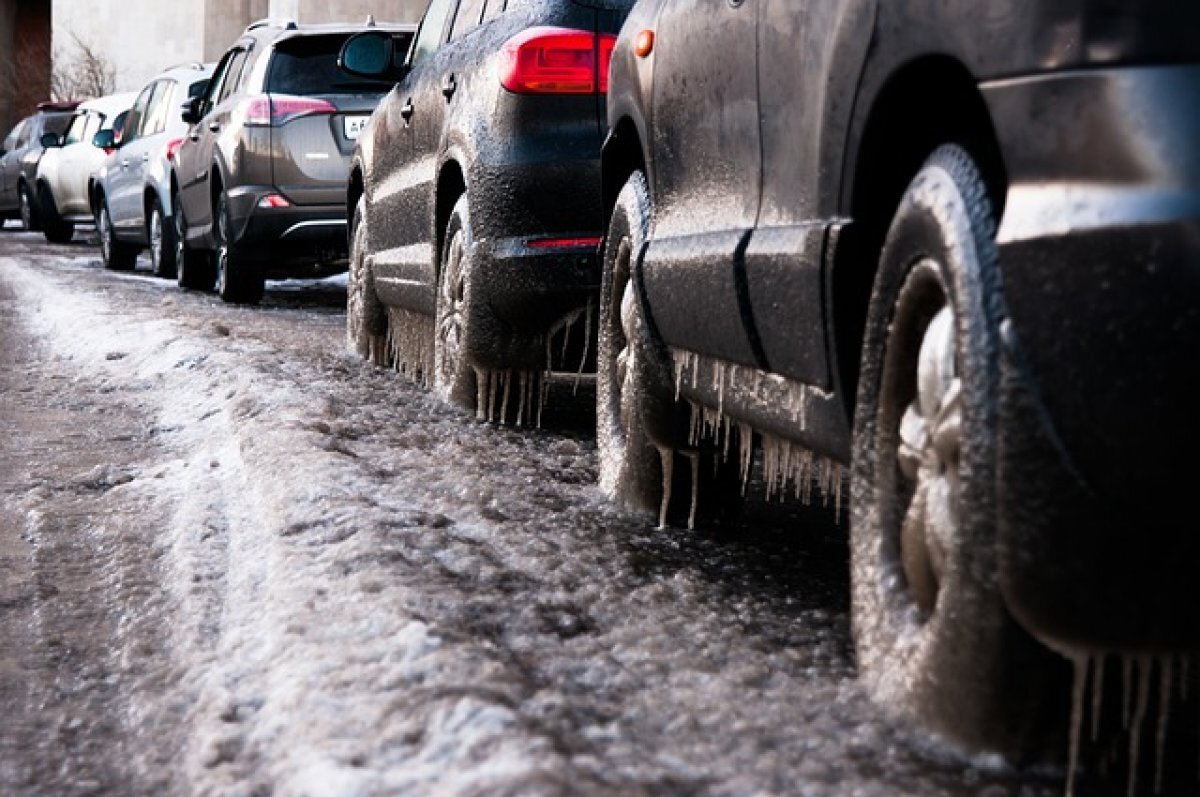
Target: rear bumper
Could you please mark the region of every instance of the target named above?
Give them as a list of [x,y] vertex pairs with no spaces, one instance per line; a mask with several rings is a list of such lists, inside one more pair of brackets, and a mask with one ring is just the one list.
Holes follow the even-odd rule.
[[545,339],[566,324],[578,323],[584,327],[589,305],[599,293],[599,274],[596,248],[575,246],[543,250],[530,249],[525,238],[483,240],[475,245],[471,260],[479,265],[475,272],[475,283],[486,303],[475,322],[479,331],[468,343],[468,356],[480,366],[539,370],[545,367]]
[[1158,652],[1200,648],[1200,543],[1188,490],[1200,479],[1200,422],[1190,404],[1200,360],[1200,146],[1200,110],[1193,101],[1200,91],[1200,67],[1178,66],[1071,73],[985,87],[1009,170],[1010,188],[999,234],[1006,319],[1002,327],[998,489],[1000,583],[1011,611],[1033,634],[1062,649]]
[[[247,259],[261,265],[264,270],[298,274],[327,273],[344,269],[347,255],[346,213],[344,204],[320,205],[292,205],[281,208],[260,207],[258,203],[265,197],[280,192],[272,186],[244,186],[228,191],[233,227],[233,242]],[[317,263],[323,267],[312,271]]]

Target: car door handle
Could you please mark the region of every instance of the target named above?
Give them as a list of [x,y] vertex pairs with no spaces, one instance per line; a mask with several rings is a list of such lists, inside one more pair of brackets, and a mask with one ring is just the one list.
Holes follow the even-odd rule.
[[143,163],[147,163],[149,161],[150,157],[149,153],[147,152],[142,155],[141,159]]
[[455,76],[450,73],[443,81],[441,90],[443,94],[447,99],[451,98],[456,91],[457,87]]
[[414,113],[414,107],[411,99],[408,99],[400,110],[400,114],[406,122],[410,120]]
[[212,132],[219,132],[221,126],[219,122],[213,121],[208,124],[208,129]]
[[128,159],[122,159],[121,162],[121,167],[123,168],[127,168],[129,164],[129,163]]

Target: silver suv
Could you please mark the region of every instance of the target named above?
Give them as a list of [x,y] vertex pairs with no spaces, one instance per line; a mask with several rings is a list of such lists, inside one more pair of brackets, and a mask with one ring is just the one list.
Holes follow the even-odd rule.
[[374,29],[394,36],[398,53],[406,50],[415,26],[361,24],[299,25],[293,21],[271,21],[254,22],[221,58],[205,93],[189,102],[182,118],[192,126],[174,161],[178,279],[182,287],[208,289],[214,285],[225,302],[255,303],[261,299],[267,277],[319,277],[347,269],[346,186],[355,141],[381,98],[391,89],[394,82],[350,77],[338,69],[337,58],[343,42],[354,33]]
[[97,133],[93,143],[111,152],[90,180],[89,196],[106,268],[131,269],[140,250],[148,247],[154,274],[164,277],[175,276],[175,248],[170,173],[171,159],[187,134],[188,126],[180,117],[180,108],[186,100],[204,93],[213,70],[212,65],[189,63],[169,68],[158,74],[141,90],[121,127]]

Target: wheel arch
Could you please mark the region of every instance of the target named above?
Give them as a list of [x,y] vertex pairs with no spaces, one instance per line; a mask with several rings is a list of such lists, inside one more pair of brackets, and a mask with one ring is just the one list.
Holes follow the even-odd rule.
[[459,163],[452,159],[443,163],[438,175],[435,192],[434,223],[434,258],[435,270],[440,271],[446,228],[455,204],[467,190],[465,176]]
[[363,172],[361,166],[355,162],[348,176],[346,201],[347,237],[347,247],[351,245],[354,233],[353,227],[356,209],[359,199],[365,194],[365,184]]
[[602,197],[605,223],[610,218],[618,195],[631,174],[639,170],[646,172],[646,161],[640,131],[632,118],[626,116],[619,120],[604,143],[601,162],[602,178]]
[[885,237],[892,218],[907,187],[930,154],[943,144],[956,143],[969,153],[981,171],[998,221],[1003,211],[1009,182],[994,125],[976,79],[960,60],[943,54],[916,58],[893,70],[868,100],[853,128],[843,173],[842,212],[854,221],[839,235],[831,281],[836,368],[848,419],[853,417],[867,309]]

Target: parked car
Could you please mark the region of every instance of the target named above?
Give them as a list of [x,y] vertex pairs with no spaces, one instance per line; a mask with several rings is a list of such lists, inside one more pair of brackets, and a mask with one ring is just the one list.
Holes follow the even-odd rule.
[[120,129],[101,130],[94,138],[95,145],[110,151],[91,179],[89,189],[90,205],[95,221],[105,266],[114,269],[132,269],[141,249],[148,248],[153,272],[157,276],[174,277],[176,253],[170,176],[171,160],[186,136],[188,127],[180,117],[182,103],[204,93],[213,70],[213,64],[189,63],[167,68],[150,80],[139,93]]
[[412,26],[383,26],[368,20],[367,24],[299,25],[293,21],[263,21],[252,24],[221,58],[205,93],[191,100],[182,118],[192,127],[175,156],[172,181],[179,285],[206,290],[215,285],[222,300],[254,304],[261,299],[267,277],[319,277],[346,270],[346,237],[345,186],[355,139],[391,83],[350,78],[336,67],[337,55],[344,41],[355,32],[372,29],[406,43]]
[[59,137],[65,131],[79,102],[40,102],[35,113],[23,119],[13,128],[0,146],[0,217],[21,219],[23,229],[33,232],[40,229],[35,183],[37,166],[44,150],[42,139],[45,134],[52,133]]
[[432,0],[406,58],[383,36],[366,32],[348,41],[340,63],[353,74],[400,81],[379,108],[356,148],[346,201],[352,221],[347,334],[356,351],[380,364],[390,362],[431,384],[441,395],[488,418],[501,417],[509,407],[520,422],[531,417],[540,398],[542,373],[552,367],[550,339],[584,323],[599,286],[596,253],[603,223],[599,166],[609,50],[633,0]]
[[61,136],[49,133],[43,135],[42,144],[47,148],[38,164],[36,175],[36,195],[43,232],[48,242],[65,243],[72,239],[76,223],[90,223],[93,219],[88,190],[91,176],[110,152],[94,145],[94,135],[103,130],[111,130],[118,117],[128,111],[137,95],[131,92],[110,95],[82,102],[77,107],[65,132]]
[[769,486],[849,502],[853,628],[860,676],[880,702],[970,748],[1025,754],[1070,704],[1056,690],[1074,663],[1080,722],[1085,687],[1103,693],[1103,655],[1114,652],[1136,662],[1139,682],[1172,684],[1171,657],[1200,643],[1200,540],[1187,522],[1200,430],[1189,396],[1200,349],[1200,65],[1200,5],[1025,2],[1000,14],[971,3],[641,0],[628,20],[613,55],[603,167],[608,224],[604,247],[598,379],[598,429],[602,485],[607,494],[679,522],[690,513],[687,488],[670,495],[676,455],[691,463],[700,503],[726,448],[742,479],[757,460]]

